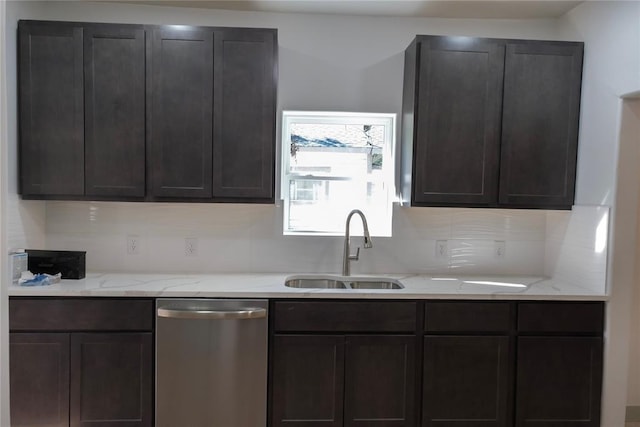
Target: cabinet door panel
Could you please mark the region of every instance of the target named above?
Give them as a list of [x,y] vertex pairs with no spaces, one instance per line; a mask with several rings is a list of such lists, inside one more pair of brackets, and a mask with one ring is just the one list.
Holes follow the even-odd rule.
[[19,27],[19,77],[20,121],[20,160],[21,192],[23,196],[38,196],[55,195],[80,196],[84,194],[84,127],[83,94],[83,28],[64,24],[54,25],[20,22]]
[[413,426],[415,422],[415,336],[381,336],[346,336],[345,383],[345,413],[344,420],[345,426],[379,426],[384,427]]
[[510,363],[509,338],[505,336],[426,336],[424,342],[424,369],[423,426],[459,427],[488,426],[496,427],[509,425],[509,375]]
[[426,38],[419,45],[419,61],[417,97],[417,135],[415,140],[413,196],[414,202],[425,205],[452,204],[494,204],[497,196],[499,150],[504,46],[492,41],[470,39],[462,42],[452,38]]
[[10,403],[11,425],[15,427],[65,427],[69,425],[69,334],[63,333],[10,333]]
[[572,207],[574,196],[582,65],[582,43],[569,43],[538,42],[526,44],[508,43],[505,62],[503,121],[499,203],[503,204],[546,207]]
[[84,38],[86,129],[85,141],[86,157],[86,194],[90,196],[122,196],[143,197],[145,193],[145,39],[144,30],[110,25],[90,26],[86,29]]
[[516,426],[557,427],[595,427],[600,425],[600,403],[602,380],[602,337],[519,337],[517,353]]
[[273,199],[274,177],[276,74],[275,64],[276,32],[271,30],[237,29],[225,29],[216,33],[215,45],[214,108],[214,162],[213,189],[214,197],[225,198],[252,198]]
[[153,358],[151,333],[78,333],[71,336],[71,368],[70,423],[71,427],[89,426],[94,427],[135,427],[152,426],[152,390],[153,386],[152,371]]
[[212,119],[213,97],[213,31],[204,29],[173,29],[152,29],[151,37],[150,58],[147,79],[150,84],[150,113],[148,118],[151,195],[157,197],[184,198],[210,198],[212,194]]
[[273,343],[272,362],[273,366],[272,379],[272,419],[271,426],[332,427],[342,426],[344,381],[344,336],[334,336],[275,335]]

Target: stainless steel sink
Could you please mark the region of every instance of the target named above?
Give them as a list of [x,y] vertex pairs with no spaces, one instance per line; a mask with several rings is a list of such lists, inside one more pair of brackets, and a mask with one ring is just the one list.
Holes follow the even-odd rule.
[[324,278],[296,277],[294,278],[287,278],[285,282],[285,286],[295,288],[317,288],[340,289],[346,289],[345,283],[341,281],[331,278]]
[[405,287],[397,281],[392,279],[376,280],[367,279],[363,280],[353,281],[348,283],[351,289],[401,289]]
[[289,287],[298,288],[338,289],[350,289],[354,290],[363,289],[401,289],[405,287],[397,280],[385,277],[369,277],[347,276],[325,275],[291,276],[285,279],[285,286]]

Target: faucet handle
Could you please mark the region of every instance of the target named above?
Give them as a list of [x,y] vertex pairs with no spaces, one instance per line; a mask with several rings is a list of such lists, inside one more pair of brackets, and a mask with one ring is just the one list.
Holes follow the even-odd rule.
[[359,257],[360,247],[357,247],[356,250],[356,254],[354,255],[349,254],[348,256],[349,260],[353,260],[355,261],[359,260]]

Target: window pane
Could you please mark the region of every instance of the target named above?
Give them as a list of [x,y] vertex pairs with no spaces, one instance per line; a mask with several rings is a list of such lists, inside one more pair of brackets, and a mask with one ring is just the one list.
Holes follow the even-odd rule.
[[290,143],[289,164],[291,173],[336,176],[352,176],[363,177],[373,171],[382,169],[385,138],[385,129],[384,125],[342,124],[292,123],[289,128],[291,137]]
[[[282,177],[281,186],[284,205],[284,233],[321,233],[343,235],[346,217],[351,210],[360,209],[366,214],[372,236],[390,236],[394,181],[393,166],[395,115],[370,113],[290,112],[283,113]],[[361,233],[361,225],[355,220],[351,232]]]
[[[291,231],[306,231],[336,233],[343,233],[347,215],[353,209],[360,209],[366,214],[371,234],[384,234],[388,220],[388,214],[387,194],[383,181],[362,181],[358,180],[346,181],[312,180],[291,179],[289,187],[290,197],[288,201],[289,218],[285,228]],[[352,225],[353,234],[362,234],[362,228],[358,221],[354,221]]]

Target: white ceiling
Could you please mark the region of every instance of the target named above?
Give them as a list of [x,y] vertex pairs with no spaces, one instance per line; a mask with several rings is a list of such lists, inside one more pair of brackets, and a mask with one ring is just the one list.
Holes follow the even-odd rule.
[[352,15],[437,17],[442,18],[481,18],[514,19],[551,18],[559,17],[579,4],[582,1],[554,1],[550,0],[532,1],[496,0],[492,1],[476,0],[351,0],[204,0],[109,0],[128,3],[160,5],[164,6],[271,12],[288,13],[314,13]]

